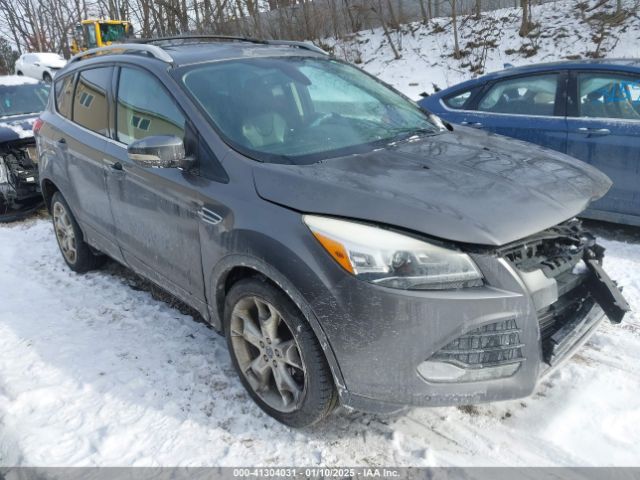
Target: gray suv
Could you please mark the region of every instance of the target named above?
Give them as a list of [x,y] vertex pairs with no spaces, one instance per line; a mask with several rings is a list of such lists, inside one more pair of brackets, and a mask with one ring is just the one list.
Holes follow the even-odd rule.
[[377,79],[306,44],[209,37],[180,37],[95,49],[75,57],[58,73],[48,107],[36,125],[41,187],[64,261],[77,273],[97,267],[108,255],[188,303],[226,337],[232,362],[249,394],[264,411],[287,425],[305,426],[325,418],[337,404],[372,412],[393,412],[409,405],[456,405],[517,398],[531,394],[542,375],[570,356],[594,331],[605,315],[618,323],[629,308],[602,268],[603,250],[575,217],[610,188],[609,178],[584,163],[546,149],[465,128],[448,126]]

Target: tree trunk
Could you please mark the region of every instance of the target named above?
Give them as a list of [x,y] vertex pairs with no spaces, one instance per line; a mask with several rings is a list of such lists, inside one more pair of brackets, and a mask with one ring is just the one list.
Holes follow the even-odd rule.
[[457,20],[457,0],[450,0],[449,2],[451,6],[451,13],[452,25],[454,40],[454,50],[453,54],[454,58],[459,59],[461,56],[459,45],[458,33]]
[[389,43],[394,55],[394,58],[397,60],[401,58],[401,57],[391,37],[388,29],[385,22],[383,21],[382,25],[384,33]]
[[395,30],[399,29],[399,22],[392,5],[391,0],[387,0],[387,5],[389,12],[390,17],[390,21],[392,28],[397,29]]
[[419,2],[421,13],[423,23],[425,24],[428,22],[429,18],[425,5],[424,0],[419,0]]
[[529,6],[529,0],[520,0],[522,11],[522,18],[521,25],[519,31],[519,36],[525,37],[529,34],[530,30]]

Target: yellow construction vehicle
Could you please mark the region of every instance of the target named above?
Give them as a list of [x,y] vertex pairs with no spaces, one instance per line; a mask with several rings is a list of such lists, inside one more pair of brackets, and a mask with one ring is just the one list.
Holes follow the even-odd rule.
[[102,19],[88,19],[82,21],[76,25],[74,38],[72,39],[70,48],[72,55],[88,49],[98,47],[124,42],[129,38],[133,37],[133,28],[129,21]]

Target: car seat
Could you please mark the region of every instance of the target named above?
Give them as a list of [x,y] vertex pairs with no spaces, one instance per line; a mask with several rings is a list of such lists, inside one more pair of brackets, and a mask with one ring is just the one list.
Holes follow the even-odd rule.
[[601,89],[597,89],[587,94],[585,99],[582,103],[581,108],[581,116],[587,117],[598,118],[604,118],[608,115],[605,108],[604,104],[602,100],[603,94]]
[[640,115],[633,106],[630,101],[630,93],[627,89],[627,87],[619,83],[612,83],[609,89],[608,94],[604,97],[608,100],[605,104],[608,118],[631,119],[635,120],[640,119]]
[[273,91],[274,86],[270,85],[263,79],[259,77],[253,77],[245,82],[242,95],[244,107],[242,111],[241,132],[252,148],[258,148],[283,143],[287,129],[286,112],[282,111],[280,103],[274,98]]

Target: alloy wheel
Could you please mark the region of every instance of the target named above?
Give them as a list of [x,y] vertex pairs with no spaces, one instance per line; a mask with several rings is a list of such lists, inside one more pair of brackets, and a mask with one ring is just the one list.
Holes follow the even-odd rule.
[[267,301],[255,296],[248,296],[240,299],[233,308],[230,326],[231,344],[241,372],[255,393],[270,407],[281,412],[290,412],[297,409],[304,397],[306,390],[306,369],[297,341],[279,311]]
[[65,207],[60,202],[56,202],[53,207],[53,217],[55,233],[61,250],[65,258],[70,264],[74,264],[77,259],[77,246],[74,228],[69,215]]

